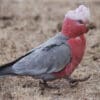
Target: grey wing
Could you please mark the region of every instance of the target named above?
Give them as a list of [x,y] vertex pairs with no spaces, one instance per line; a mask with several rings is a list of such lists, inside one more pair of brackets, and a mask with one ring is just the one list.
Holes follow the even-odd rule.
[[35,51],[23,58],[13,65],[13,67],[12,67],[14,72],[17,74],[26,75],[37,75],[55,72],[61,71],[65,66],[67,64],[70,62],[71,55],[70,54],[70,49],[68,45],[63,43],[59,44],[58,45],[56,44],[49,45],[42,48],[36,49]]

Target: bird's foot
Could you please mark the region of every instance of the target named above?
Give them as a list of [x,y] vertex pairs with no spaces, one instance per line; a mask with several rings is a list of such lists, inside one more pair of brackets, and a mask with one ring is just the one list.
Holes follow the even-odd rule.
[[39,84],[43,91],[45,88],[52,89],[58,89],[60,88],[56,86],[52,86],[48,85],[46,81],[40,81]]
[[83,82],[88,80],[90,78],[90,74],[89,76],[79,79],[73,79],[70,77],[67,78],[68,81],[71,88],[76,87],[77,86],[79,82]]
[[69,86],[72,88],[77,86],[79,82],[80,81],[78,81],[75,79],[69,78],[71,79],[67,81],[69,81]]

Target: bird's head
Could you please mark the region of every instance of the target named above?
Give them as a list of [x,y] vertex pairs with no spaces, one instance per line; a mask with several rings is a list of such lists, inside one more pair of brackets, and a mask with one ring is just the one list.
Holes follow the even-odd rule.
[[94,24],[92,22],[91,24],[91,19],[90,12],[89,8],[85,7],[84,5],[80,5],[77,9],[69,11],[68,12],[65,16],[63,23],[61,32],[65,35],[69,37],[70,38],[76,37],[88,32],[91,28],[92,29],[96,28]]

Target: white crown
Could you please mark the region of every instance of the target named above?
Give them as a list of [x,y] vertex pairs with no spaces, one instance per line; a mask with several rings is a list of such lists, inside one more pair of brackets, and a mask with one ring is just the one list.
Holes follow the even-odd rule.
[[77,9],[68,11],[68,12],[65,16],[66,18],[70,18],[76,20],[89,21],[90,21],[90,12],[89,8],[85,7],[84,5],[80,5]]

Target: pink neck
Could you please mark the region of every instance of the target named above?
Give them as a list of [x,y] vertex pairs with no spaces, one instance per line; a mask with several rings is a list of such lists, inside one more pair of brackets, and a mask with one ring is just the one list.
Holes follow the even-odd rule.
[[68,29],[71,27],[70,24],[71,20],[69,18],[67,21],[65,18],[62,26],[62,31],[61,29],[62,34],[64,34],[66,36],[70,37],[71,31]]

